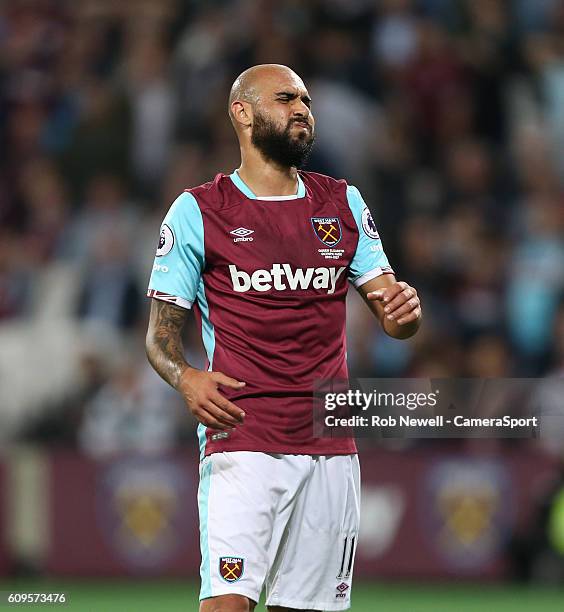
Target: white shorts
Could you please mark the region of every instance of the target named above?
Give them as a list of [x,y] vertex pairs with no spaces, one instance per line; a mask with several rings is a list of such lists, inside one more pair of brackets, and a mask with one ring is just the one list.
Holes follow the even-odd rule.
[[358,536],[360,501],[360,471],[357,455],[312,456],[236,451],[211,454],[200,464],[200,483],[198,497],[200,518],[201,568],[201,599],[227,594],[241,594],[257,602],[264,585],[266,589],[266,605],[328,611],[349,609],[354,556]]

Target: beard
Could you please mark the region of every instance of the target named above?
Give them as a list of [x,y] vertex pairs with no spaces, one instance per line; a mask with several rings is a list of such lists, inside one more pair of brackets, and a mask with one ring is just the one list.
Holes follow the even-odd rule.
[[314,143],[314,136],[312,128],[307,131],[302,131],[296,136],[291,135],[291,128],[297,119],[291,119],[284,130],[280,130],[274,122],[261,113],[255,112],[254,120],[252,128],[251,142],[262,154],[265,158],[283,167],[293,167],[300,168],[306,163]]

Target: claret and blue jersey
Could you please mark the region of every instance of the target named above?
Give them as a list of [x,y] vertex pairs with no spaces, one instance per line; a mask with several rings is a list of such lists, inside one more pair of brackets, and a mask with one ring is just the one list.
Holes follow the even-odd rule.
[[147,295],[196,311],[210,368],[247,383],[242,390],[223,389],[225,395],[246,412],[245,424],[219,436],[199,425],[201,454],[240,450],[303,454],[347,454],[357,451],[352,438],[318,439],[312,438],[312,392],[314,379],[346,378],[345,302],[349,280],[355,287],[391,270],[373,220],[358,190],[342,181],[315,173],[299,172],[296,196],[256,197],[235,171],[232,175],[218,174],[214,181],[186,191],[175,200],[164,220]]

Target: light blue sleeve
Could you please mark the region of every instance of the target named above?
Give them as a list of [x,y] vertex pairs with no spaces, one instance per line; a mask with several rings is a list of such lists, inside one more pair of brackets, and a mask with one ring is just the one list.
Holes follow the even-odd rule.
[[359,287],[366,282],[384,273],[394,273],[384,252],[382,244],[370,211],[357,188],[353,186],[347,186],[347,200],[358,228],[359,238],[356,251],[349,267],[349,280],[355,287]]
[[199,283],[205,264],[204,230],[202,215],[194,196],[186,191],[176,199],[169,210],[161,226],[159,242],[149,283],[148,296],[174,303],[185,308],[190,308],[196,299]]

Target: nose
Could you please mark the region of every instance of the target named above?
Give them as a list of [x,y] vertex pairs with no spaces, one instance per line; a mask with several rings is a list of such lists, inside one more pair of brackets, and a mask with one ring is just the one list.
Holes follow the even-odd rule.
[[309,108],[301,99],[297,99],[294,108],[294,115],[306,118],[310,116],[311,112]]

